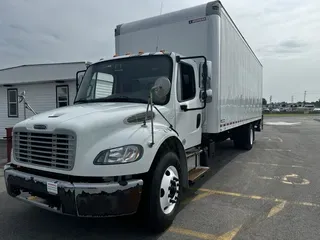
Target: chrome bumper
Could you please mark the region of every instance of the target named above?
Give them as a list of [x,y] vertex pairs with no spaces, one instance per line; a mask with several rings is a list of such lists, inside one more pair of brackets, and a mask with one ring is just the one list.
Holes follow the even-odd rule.
[[143,184],[143,180],[129,180],[120,183],[116,182],[108,183],[73,183],[45,177],[24,172],[8,164],[4,167],[4,173],[7,191],[10,196],[45,209],[59,213],[81,217],[108,217],[134,214],[137,210],[140,200]]

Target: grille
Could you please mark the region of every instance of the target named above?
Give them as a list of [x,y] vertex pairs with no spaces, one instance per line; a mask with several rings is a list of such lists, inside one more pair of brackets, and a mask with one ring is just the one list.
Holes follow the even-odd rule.
[[64,170],[72,170],[73,166],[74,166],[76,139],[72,134],[58,134],[44,133],[24,132],[20,131],[18,132],[14,132],[13,138],[14,144],[14,152],[16,160],[20,162],[52,168]]

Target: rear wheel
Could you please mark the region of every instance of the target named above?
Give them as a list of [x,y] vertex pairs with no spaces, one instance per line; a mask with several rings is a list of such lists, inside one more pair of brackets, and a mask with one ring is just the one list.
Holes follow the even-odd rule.
[[254,128],[252,124],[248,124],[248,125],[243,126],[238,129],[235,131],[233,139],[235,147],[247,150],[251,150],[255,139],[255,135]]
[[259,120],[256,127],[256,131],[261,132],[263,129],[263,114],[260,120]]
[[144,202],[142,207],[144,212],[144,219],[149,229],[155,232],[162,232],[166,230],[172,223],[178,211],[180,203],[181,195],[180,178],[181,180],[181,169],[179,160],[176,154],[172,152],[164,153],[157,162],[157,164],[154,169],[149,175],[150,176],[147,181],[149,181],[145,187],[144,191]]

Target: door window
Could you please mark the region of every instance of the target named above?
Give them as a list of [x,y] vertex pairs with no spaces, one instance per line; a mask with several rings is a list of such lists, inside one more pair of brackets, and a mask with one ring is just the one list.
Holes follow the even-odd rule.
[[178,80],[178,94],[177,92],[179,102],[187,101],[193,99],[196,95],[196,87],[194,70],[192,66],[188,64],[184,63],[180,63],[180,76]]

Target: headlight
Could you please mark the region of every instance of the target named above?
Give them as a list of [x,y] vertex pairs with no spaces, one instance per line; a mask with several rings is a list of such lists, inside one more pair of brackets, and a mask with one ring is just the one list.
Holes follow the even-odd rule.
[[138,145],[127,145],[125,146],[119,147],[102,151],[98,154],[93,163],[95,165],[106,165],[119,164],[130,163],[138,160],[142,157],[143,153],[143,149],[142,146]]

